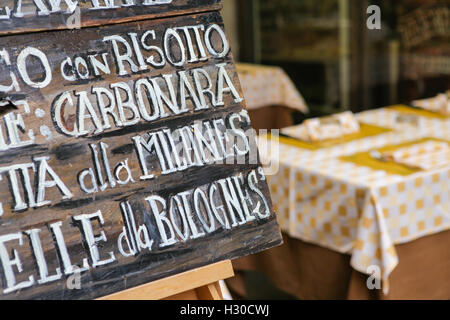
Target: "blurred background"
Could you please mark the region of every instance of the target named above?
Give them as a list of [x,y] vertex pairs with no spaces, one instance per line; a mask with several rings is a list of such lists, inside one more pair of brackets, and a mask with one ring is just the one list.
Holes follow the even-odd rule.
[[[225,0],[223,14],[228,35],[232,44],[233,54],[237,61],[282,67],[292,80],[306,101],[312,116],[329,114],[347,110],[355,112],[432,96],[450,89],[450,80],[449,1],[423,0],[319,0]],[[381,29],[369,29],[366,24],[369,17],[367,10],[371,5],[378,5],[381,10]]]
[[[450,0],[224,0],[223,17],[254,129],[280,129],[288,127],[280,139],[279,173],[267,177],[275,210],[282,230],[285,244],[276,249],[233,262],[237,276],[226,282],[235,299],[450,299],[450,139]],[[330,133],[333,126],[322,120],[334,117],[335,122],[355,128],[350,134]],[[425,154],[425,158],[416,156],[408,163],[401,159],[393,160],[389,153],[397,150],[407,156],[416,152]],[[373,270],[379,270],[377,277],[382,278],[383,287],[371,288],[369,282]],[[322,133],[323,137],[311,137],[315,130]]]

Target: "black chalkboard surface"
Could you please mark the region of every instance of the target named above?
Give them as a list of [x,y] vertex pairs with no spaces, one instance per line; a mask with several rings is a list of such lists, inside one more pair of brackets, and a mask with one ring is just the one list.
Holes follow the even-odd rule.
[[[68,30],[60,18],[72,1],[47,1],[48,12],[14,16],[19,9],[8,2],[0,9],[5,18],[0,23],[0,108],[3,112],[0,124],[0,299],[89,299],[99,297],[201,266],[254,253],[280,244],[282,240],[273,210],[265,176],[260,164],[241,90],[221,18],[219,1],[133,1],[80,1],[81,28]],[[106,8],[88,8],[98,3],[111,4]],[[61,4],[60,10],[51,10],[49,3]],[[23,0],[21,5],[29,7],[36,2]]]

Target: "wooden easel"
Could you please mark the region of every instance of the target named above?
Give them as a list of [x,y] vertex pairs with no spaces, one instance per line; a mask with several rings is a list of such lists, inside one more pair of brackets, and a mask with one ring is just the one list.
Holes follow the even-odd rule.
[[223,298],[219,282],[220,281],[234,276],[231,260],[224,261],[192,270],[166,278],[152,282],[103,297],[98,300],[222,300]]

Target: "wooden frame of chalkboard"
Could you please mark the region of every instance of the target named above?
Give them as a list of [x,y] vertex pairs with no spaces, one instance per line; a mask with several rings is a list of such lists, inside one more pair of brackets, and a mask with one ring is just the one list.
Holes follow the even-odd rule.
[[150,8],[131,6],[137,1],[101,0],[106,4],[125,3],[131,5],[97,10],[97,20],[87,13],[87,20],[81,16],[81,29],[66,30],[57,17],[63,13],[13,18],[8,28],[0,19],[0,107],[4,114],[0,123],[0,299],[93,299],[218,261],[245,256],[282,243],[263,169],[260,164],[256,144],[220,13],[220,1],[169,0],[159,6],[155,0]]
[[233,277],[234,273],[231,261],[226,260],[191,270],[152,282],[148,283],[103,297],[97,300],[224,300],[224,293],[219,281]]

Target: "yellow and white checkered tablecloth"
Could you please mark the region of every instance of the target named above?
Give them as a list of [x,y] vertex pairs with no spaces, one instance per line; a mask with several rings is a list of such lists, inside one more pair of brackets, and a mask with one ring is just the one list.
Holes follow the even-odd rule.
[[[401,127],[401,131],[382,132],[376,135],[345,142],[341,144],[312,150],[281,140],[279,147],[279,158],[276,153],[262,154],[262,161],[267,165],[276,163],[279,167],[278,173],[268,176],[272,199],[282,230],[293,237],[351,255],[351,266],[360,272],[368,274],[370,266],[378,266],[384,290],[388,290],[388,277],[399,262],[394,245],[404,243],[428,235],[450,229],[450,165],[427,171],[415,170],[409,171],[396,168],[388,170],[358,162],[360,158],[350,161],[355,154],[363,154],[371,150],[388,146],[419,143],[425,138],[450,140],[450,123],[448,119],[435,119],[430,117],[425,119],[422,130]],[[365,121],[395,129],[395,111],[386,108],[366,112],[356,115],[360,121]],[[259,136],[260,143],[267,136]]]
[[297,89],[292,81],[282,68],[278,67],[240,63],[236,63],[236,67],[244,94],[246,102],[246,109],[251,110],[269,106],[282,106],[291,108],[305,113],[309,113],[308,108],[302,96]]
[[[450,116],[446,116],[437,114],[427,111],[400,105],[384,108],[383,108],[362,112],[357,115],[358,120],[365,123],[377,125],[383,124],[382,126],[405,132],[419,131],[418,134],[424,136],[430,136],[443,139],[450,139]],[[398,119],[403,116],[410,116],[417,117],[421,124],[417,126],[407,122],[399,123]]]

